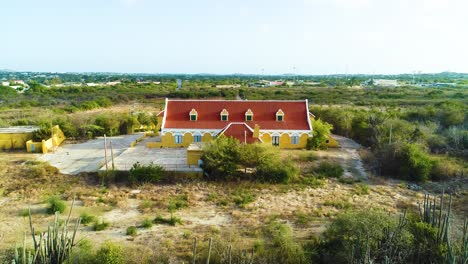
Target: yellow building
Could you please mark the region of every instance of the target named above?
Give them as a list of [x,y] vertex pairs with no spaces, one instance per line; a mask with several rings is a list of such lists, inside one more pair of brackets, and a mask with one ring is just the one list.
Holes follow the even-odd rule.
[[207,142],[221,135],[233,137],[244,143],[261,142],[274,145],[280,148],[295,149],[306,148],[307,139],[312,136],[312,123],[314,116],[308,111],[308,100],[293,101],[273,100],[254,100],[250,101],[232,100],[172,100],[166,99],[165,109],[158,116],[158,126],[161,132],[156,141],[147,143],[147,147],[188,147],[191,143]]
[[33,133],[40,128],[33,126],[14,126],[16,127],[0,128],[0,150],[7,150],[26,149],[26,142],[32,139]]

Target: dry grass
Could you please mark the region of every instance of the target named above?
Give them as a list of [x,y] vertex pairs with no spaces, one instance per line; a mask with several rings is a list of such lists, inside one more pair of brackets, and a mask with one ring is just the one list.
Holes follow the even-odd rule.
[[[371,180],[368,194],[356,194],[356,185],[342,184],[335,180],[328,180],[324,187],[314,188],[301,185],[275,185],[255,183],[222,183],[196,182],[168,185],[144,185],[135,190],[125,186],[112,185],[107,188],[100,188],[96,175],[68,176],[46,169],[45,174],[38,177],[30,177],[29,172],[32,167],[45,165],[24,162],[34,159],[34,155],[15,153],[1,153],[0,158],[0,234],[4,235],[0,243],[0,249],[11,248],[17,242],[21,241],[22,232],[27,229],[27,221],[18,213],[30,204],[34,214],[34,220],[38,227],[45,229],[50,216],[43,213],[45,207],[44,198],[51,194],[60,194],[69,201],[74,197],[78,200],[72,217],[77,217],[84,212],[110,223],[110,228],[98,232],[92,231],[92,225],[81,227],[80,236],[89,238],[98,245],[109,239],[129,245],[143,245],[147,250],[161,252],[177,252],[178,257],[188,257],[194,236],[205,241],[208,237],[225,237],[239,242],[239,248],[252,246],[261,235],[262,227],[274,218],[293,224],[295,237],[306,240],[312,234],[318,234],[323,231],[330,218],[346,209],[380,207],[389,212],[395,212],[407,208],[413,208],[420,194],[399,186],[399,182]],[[177,209],[173,214],[182,219],[182,225],[173,226],[161,225],[138,229],[138,237],[129,237],[125,235],[127,226],[139,226],[146,219],[155,219],[156,215],[170,216],[168,206],[169,200],[186,195],[186,205]],[[454,210],[466,210],[466,192],[455,197]],[[235,196],[241,197],[250,195],[254,198],[245,203],[236,203]],[[288,151],[290,155],[302,156],[303,151]],[[308,166],[311,161],[304,161],[304,166]]]

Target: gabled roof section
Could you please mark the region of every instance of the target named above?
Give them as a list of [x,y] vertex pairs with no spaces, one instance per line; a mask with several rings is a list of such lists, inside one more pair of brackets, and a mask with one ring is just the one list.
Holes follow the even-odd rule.
[[253,129],[245,123],[231,123],[225,127],[218,135],[223,135],[228,137],[232,137],[237,139],[242,143],[246,143],[250,144],[252,143],[259,142],[259,140],[253,137]]
[[[253,123],[258,124],[262,130],[311,130],[308,117],[309,113],[306,100],[294,101],[268,100],[248,100],[244,101],[236,100],[168,100],[166,101],[165,118],[162,128],[185,129],[223,129],[227,123],[220,120],[220,112],[225,108],[229,113],[229,122],[234,123],[241,123],[245,122],[245,114],[248,109],[251,109],[255,116]],[[190,122],[187,117],[189,113],[194,107],[198,113],[197,122]],[[276,122],[276,112],[281,108],[287,118],[282,122]]]

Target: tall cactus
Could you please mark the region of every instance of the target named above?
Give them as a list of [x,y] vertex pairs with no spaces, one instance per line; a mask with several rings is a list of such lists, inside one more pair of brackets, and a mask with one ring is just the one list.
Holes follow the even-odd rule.
[[39,239],[36,239],[35,230],[32,221],[31,211],[29,209],[29,220],[31,235],[33,246],[33,250],[27,250],[25,245],[26,237],[23,238],[23,244],[20,255],[18,252],[18,248],[15,249],[15,256],[11,263],[16,264],[60,264],[65,262],[70,255],[75,245],[76,234],[81,220],[80,218],[76,221],[70,234],[68,228],[70,222],[70,218],[74,203],[73,201],[69,214],[62,227],[60,227],[59,218],[59,214],[57,211],[53,222],[49,223],[47,231],[39,235]]

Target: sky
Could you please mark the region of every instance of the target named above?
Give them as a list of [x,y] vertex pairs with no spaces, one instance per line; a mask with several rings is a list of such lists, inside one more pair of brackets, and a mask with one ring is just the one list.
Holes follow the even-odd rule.
[[0,0],[0,69],[24,71],[164,73],[201,73],[230,74],[234,73],[271,74],[293,73],[298,74],[390,74],[423,72],[427,73],[447,71],[468,72],[468,0],[462,0],[40,0]]

